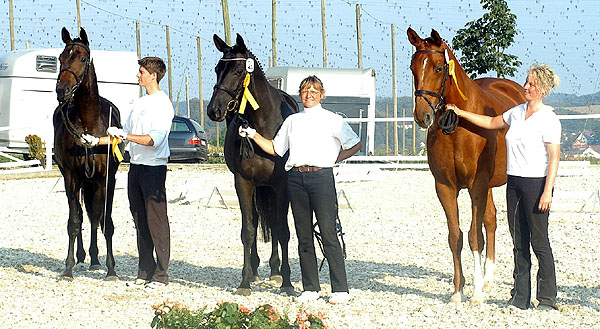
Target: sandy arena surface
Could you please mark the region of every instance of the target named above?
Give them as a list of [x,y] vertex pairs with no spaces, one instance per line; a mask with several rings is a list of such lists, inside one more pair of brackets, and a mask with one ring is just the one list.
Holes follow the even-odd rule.
[[[550,237],[556,261],[559,311],[515,310],[506,306],[512,283],[512,247],[506,221],[504,187],[496,188],[494,194],[498,211],[495,287],[489,291],[485,304],[472,306],[468,303],[449,304],[452,291],[452,259],[447,243],[446,221],[434,191],[433,178],[428,171],[411,170],[376,172],[367,181],[338,183],[338,191],[347,197],[340,200],[340,216],[346,236],[348,277],[352,302],[342,305],[327,304],[330,289],[327,265],[321,270],[322,298],[310,304],[299,304],[291,297],[280,294],[278,287],[267,281],[270,244],[259,243],[261,282],[254,284],[252,296],[246,297],[233,294],[241,279],[242,245],[239,237],[241,227],[239,207],[225,209],[213,194],[209,207],[205,207],[213,188],[217,187],[225,199],[232,199],[233,176],[225,167],[204,165],[170,165],[167,180],[167,192],[172,244],[169,285],[162,290],[149,290],[132,286],[137,270],[135,230],[129,211],[126,190],[126,172],[119,172],[113,214],[115,225],[114,247],[119,281],[104,281],[105,270],[89,271],[85,268],[74,273],[74,281],[61,280],[67,249],[67,202],[61,178],[51,175],[35,178],[0,177],[0,292],[1,328],[149,328],[153,315],[151,306],[166,300],[177,301],[195,310],[207,305],[211,309],[220,301],[237,302],[249,308],[268,303],[293,316],[301,309],[326,312],[330,328],[600,328],[600,262],[599,258],[600,204],[592,213],[592,199],[579,211],[587,196],[600,187],[600,167],[593,167],[584,175],[558,177],[550,225]],[[291,230],[290,257],[293,284],[297,292],[301,291],[297,246],[290,211],[289,220]],[[466,280],[465,295],[471,296],[473,258],[465,238],[462,257]],[[470,206],[467,191],[460,193],[461,228],[466,234],[470,224]],[[89,246],[89,221],[84,221],[84,245]],[[105,244],[102,237],[99,242],[101,263],[105,262]],[[532,278],[538,269],[534,264]]]

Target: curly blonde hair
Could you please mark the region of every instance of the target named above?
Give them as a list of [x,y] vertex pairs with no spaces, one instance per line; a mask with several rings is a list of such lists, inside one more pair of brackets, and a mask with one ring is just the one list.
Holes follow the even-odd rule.
[[547,64],[543,63],[544,64],[534,64],[528,68],[527,73],[534,78],[535,82],[539,87],[539,89],[543,96],[547,96],[552,89],[560,85],[560,79],[551,67]]

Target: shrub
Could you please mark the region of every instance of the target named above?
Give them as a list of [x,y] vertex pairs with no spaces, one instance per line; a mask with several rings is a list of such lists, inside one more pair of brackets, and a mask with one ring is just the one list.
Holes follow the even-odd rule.
[[226,302],[218,303],[216,308],[209,312],[205,313],[206,307],[198,311],[191,311],[186,307],[174,302],[165,301],[161,304],[153,306],[155,315],[151,324],[152,328],[161,329],[191,328],[198,329],[236,329],[240,328],[255,329],[326,329],[328,328],[325,322],[326,318],[324,314],[320,312],[315,315],[303,310],[298,313],[292,324],[286,315],[282,315],[278,312],[271,305],[265,304],[258,307],[253,311],[241,305],[234,303]]
[[39,136],[35,135],[28,135],[24,138],[29,147],[29,157],[34,159],[38,159],[43,166],[45,166],[45,157],[46,147],[44,143]]

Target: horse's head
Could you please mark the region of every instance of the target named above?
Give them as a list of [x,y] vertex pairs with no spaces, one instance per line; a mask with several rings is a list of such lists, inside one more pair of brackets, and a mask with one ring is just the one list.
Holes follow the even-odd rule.
[[248,50],[242,37],[237,33],[236,44],[231,47],[215,34],[213,38],[216,48],[224,54],[215,67],[215,72],[217,76],[217,81],[215,85],[211,99],[207,107],[207,113],[210,119],[214,121],[222,121],[226,116],[227,112],[237,110],[243,93],[243,83],[247,74],[254,71],[255,62],[254,57]]
[[80,37],[72,40],[70,34],[64,26],[62,29],[62,39],[65,44],[65,48],[59,57],[60,65],[60,70],[58,75],[56,87],[57,99],[61,103],[67,101],[74,96],[76,90],[87,77],[91,62],[89,44],[87,34],[83,28],[80,29]]
[[445,98],[447,86],[450,83],[448,66],[449,60],[449,50],[443,40],[436,31],[432,29],[431,36],[425,39],[421,39],[415,31],[409,27],[407,31],[408,38],[411,44],[416,47],[416,51],[413,55],[410,67],[413,75],[415,90],[415,106],[413,115],[416,122],[421,128],[428,128],[433,124],[436,112],[445,106]]

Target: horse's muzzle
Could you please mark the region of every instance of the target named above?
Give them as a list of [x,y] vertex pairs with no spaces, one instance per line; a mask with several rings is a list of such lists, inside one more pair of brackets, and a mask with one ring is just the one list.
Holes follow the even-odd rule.
[[57,99],[60,102],[64,102],[71,98],[73,95],[73,91],[70,87],[63,85],[57,85],[56,89]]

